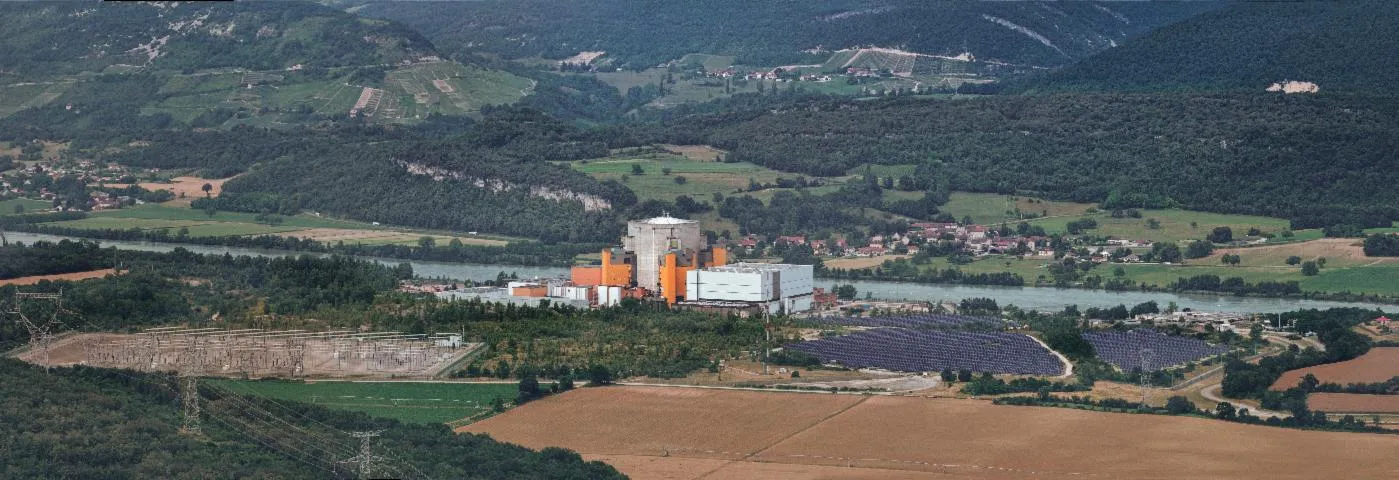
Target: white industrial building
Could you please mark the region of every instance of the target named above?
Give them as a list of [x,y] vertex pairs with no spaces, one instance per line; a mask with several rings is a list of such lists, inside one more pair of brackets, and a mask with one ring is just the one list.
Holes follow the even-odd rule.
[[701,251],[705,246],[705,238],[700,231],[700,225],[697,221],[662,216],[653,218],[628,222],[626,235],[623,239],[623,246],[626,251],[634,252],[636,256],[636,278],[637,286],[656,292],[660,291],[661,287],[659,279],[660,261],[666,253],[672,250],[687,250]]
[[686,281],[687,300],[743,302],[762,305],[771,313],[783,312],[790,313],[805,311],[812,308],[814,285],[814,268],[810,265],[740,263],[688,271]]

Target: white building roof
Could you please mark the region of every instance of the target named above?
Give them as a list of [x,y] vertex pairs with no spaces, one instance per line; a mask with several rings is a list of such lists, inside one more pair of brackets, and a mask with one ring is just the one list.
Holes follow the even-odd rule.
[[790,270],[800,268],[812,268],[812,265],[781,264],[759,263],[737,263],[714,267],[702,269],[702,271],[732,273],[749,273],[767,271],[777,271]]
[[657,225],[668,225],[691,224],[698,223],[697,221],[677,218],[666,216],[662,216],[638,221],[637,222],[646,224]]

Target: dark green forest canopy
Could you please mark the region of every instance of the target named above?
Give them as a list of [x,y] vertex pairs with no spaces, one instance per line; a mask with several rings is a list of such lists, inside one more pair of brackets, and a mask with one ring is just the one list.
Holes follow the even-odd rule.
[[[224,185],[222,196],[199,208],[259,212],[270,210],[288,214],[305,209],[391,224],[460,231],[485,231],[557,241],[613,241],[619,232],[613,209],[623,209],[635,203],[635,195],[616,181],[601,181],[550,161],[607,156],[607,146],[590,134],[529,109],[500,108],[478,121],[438,127],[433,123],[413,128],[350,127],[337,129],[274,130],[241,127],[230,131],[186,132],[152,132],[144,147],[130,147],[102,158],[128,165],[161,168],[197,168],[216,177],[248,171]],[[611,208],[586,210],[583,201]]]
[[[0,70],[8,77],[31,78],[100,70],[112,65],[142,65],[148,62],[157,69],[172,70],[236,67],[258,70],[282,69],[297,64],[312,67],[372,65],[397,62],[420,55],[436,53],[432,44],[413,30],[392,23],[367,19],[309,2],[245,2],[209,4],[197,2],[44,2],[0,2],[0,53]],[[141,45],[155,46],[160,54],[152,59]]]
[[[424,33],[446,51],[483,51],[518,57],[566,58],[582,51],[605,51],[627,68],[640,70],[693,53],[735,55],[739,63],[754,65],[821,63],[831,54],[803,52],[820,47],[830,50],[863,46],[899,47],[924,54],[957,55],[969,49],[978,59],[1044,66],[1064,65],[1157,27],[1218,7],[1218,2],[979,2],[908,0],[827,0],[792,2],[757,2],[738,0],[692,2],[655,0],[635,1],[601,0],[550,1],[544,0],[492,0],[467,2],[340,2],[366,6],[357,13],[403,22]],[[1034,35],[1013,29],[997,20],[1028,30]]]
[[1256,214],[1302,219],[1331,216],[1331,223],[1384,224],[1397,216],[1392,208],[1399,203],[1399,172],[1394,171],[1392,153],[1399,150],[1399,104],[1391,99],[1344,95],[1290,96],[1255,94],[1067,94],[1042,96],[998,96],[969,100],[890,99],[864,102],[818,100],[760,114],[742,112],[694,117],[671,122],[661,138],[706,143],[731,151],[729,160],[748,161],[785,171],[837,176],[861,164],[932,164],[957,190],[1028,194],[1085,202],[1111,202],[1116,208],[1178,206],[1199,210]]
[[1322,92],[1340,91],[1393,92],[1399,85],[1399,27],[1399,3],[1388,1],[1348,1],[1340,2],[1239,2],[1162,28],[1059,71],[1028,82],[1019,89],[1042,91],[1082,90],[1105,91],[1139,90],[1236,89],[1260,92],[1272,83],[1287,80],[1315,82]]
[[177,383],[171,376],[85,367],[61,368],[49,372],[13,359],[0,359],[0,397],[5,399],[5,408],[0,410],[0,444],[5,446],[5,461],[0,466],[0,476],[7,478],[89,478],[116,479],[173,478],[280,478],[297,479],[356,478],[356,474],[340,461],[356,453],[348,431],[385,430],[376,440],[376,451],[393,454],[379,464],[430,478],[492,479],[625,478],[602,462],[584,462],[576,453],[553,447],[537,453],[518,446],[499,443],[484,435],[454,434],[444,425],[407,424],[292,402],[278,402],[238,396],[208,386],[202,387],[203,438],[180,434],[181,412]]

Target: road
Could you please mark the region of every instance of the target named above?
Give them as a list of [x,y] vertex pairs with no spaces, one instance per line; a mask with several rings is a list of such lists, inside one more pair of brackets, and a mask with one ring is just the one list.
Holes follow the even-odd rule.
[[1219,395],[1222,385],[1216,384],[1205,387],[1199,393],[1207,399],[1214,402],[1227,402],[1233,405],[1237,408],[1247,408],[1250,414],[1262,418],[1282,418],[1290,416],[1289,414],[1261,409],[1253,405],[1243,403],[1239,400],[1233,399],[1226,399]]

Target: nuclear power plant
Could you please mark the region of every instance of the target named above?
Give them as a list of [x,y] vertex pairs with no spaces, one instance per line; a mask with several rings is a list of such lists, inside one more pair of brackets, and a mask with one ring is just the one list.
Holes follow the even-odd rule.
[[708,245],[697,221],[664,216],[630,221],[620,246],[602,249],[598,265],[576,266],[571,269],[570,278],[510,283],[507,290],[494,295],[478,295],[483,301],[503,301],[527,304],[542,296],[557,302],[579,306],[607,307],[619,304],[626,298],[660,301],[674,307],[722,311],[785,313],[801,312],[812,308],[813,288],[813,266],[757,263],[728,264],[728,251],[722,246]]

